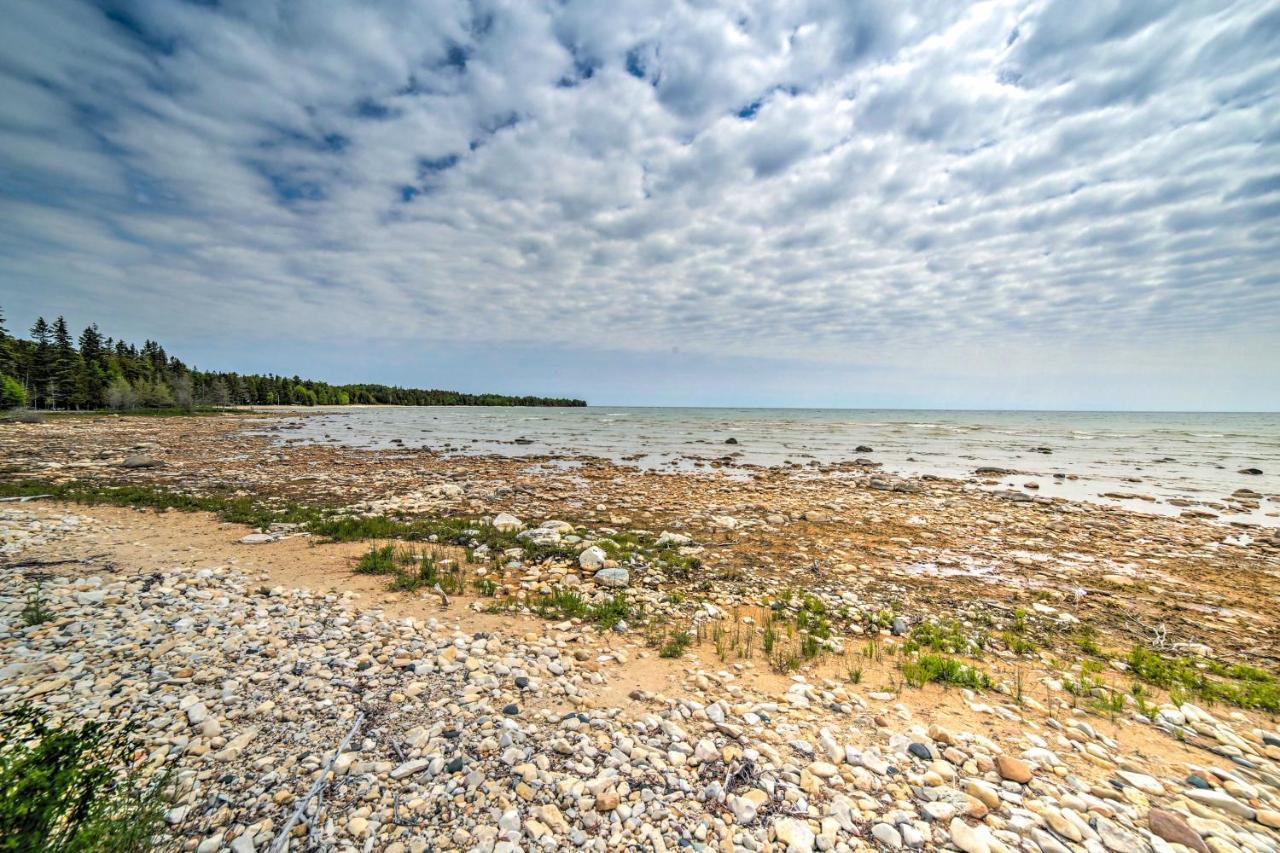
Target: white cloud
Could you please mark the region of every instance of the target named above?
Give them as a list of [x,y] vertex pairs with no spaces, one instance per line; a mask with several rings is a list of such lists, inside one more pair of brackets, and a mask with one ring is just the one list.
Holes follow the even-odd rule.
[[226,327],[258,339],[486,341],[511,347],[570,341],[583,348],[762,355],[839,364],[980,360],[999,348],[1155,354],[1180,341],[1184,351],[1222,360],[1229,340],[1253,340],[1263,357],[1280,358],[1280,156],[1280,17],[1266,3],[884,2],[587,3],[451,2],[183,4],[160,0],[122,4],[113,15],[61,0],[16,9],[0,40],[0,201],[7,226],[0,236],[0,300],[10,312],[59,311],[180,341]]

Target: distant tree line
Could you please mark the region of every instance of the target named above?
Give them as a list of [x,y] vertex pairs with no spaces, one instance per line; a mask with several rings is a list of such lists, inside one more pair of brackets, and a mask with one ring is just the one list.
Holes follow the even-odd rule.
[[586,406],[583,400],[403,388],[376,384],[337,385],[294,377],[197,370],[170,355],[157,342],[148,340],[141,346],[104,336],[93,323],[73,339],[63,316],[50,323],[38,317],[26,339],[13,337],[5,327],[4,314],[0,310],[0,410],[28,406],[39,409],[88,410],[96,409],[183,408],[235,405],[345,405],[354,404],[520,406]]

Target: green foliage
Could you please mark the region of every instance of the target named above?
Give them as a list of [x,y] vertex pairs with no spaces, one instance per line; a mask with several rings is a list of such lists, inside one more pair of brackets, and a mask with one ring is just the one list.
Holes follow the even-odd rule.
[[586,616],[589,605],[585,598],[579,593],[573,590],[561,587],[557,587],[548,594],[535,599],[530,603],[531,609],[544,619],[559,619],[582,618]]
[[904,646],[904,651],[909,654],[925,648],[938,652],[973,655],[979,653],[985,643],[985,636],[972,637],[958,620],[950,619],[937,623],[921,623],[913,627]]
[[450,595],[463,593],[466,588],[466,579],[461,568],[451,561],[439,561],[433,551],[411,547],[399,547],[389,544],[379,547],[373,547],[361,557],[356,566],[356,573],[393,576],[387,588],[392,591],[414,592],[424,588],[433,589],[438,586],[440,591]]
[[374,384],[336,386],[295,376],[255,375],[193,370],[152,339],[140,346],[103,336],[93,324],[79,336],[78,349],[62,316],[51,324],[39,317],[31,328],[31,340],[16,340],[7,335],[0,312],[0,372],[26,378],[25,394],[33,407],[45,409],[118,409],[153,408],[240,405],[343,405],[354,404],[530,406],[586,406],[584,400],[489,394],[467,394],[444,390],[410,389]]
[[1033,653],[1036,649],[1036,644],[1032,641],[1012,631],[1006,631],[1001,636],[1001,638],[1009,650],[1014,653],[1019,655]]
[[619,592],[612,597],[598,604],[592,605],[589,609],[587,614],[589,619],[604,628],[612,628],[632,615],[630,606],[624,594]]
[[611,628],[631,616],[631,608],[624,594],[620,592],[597,604],[591,604],[579,592],[563,587],[557,587],[550,593],[532,600],[529,607],[541,617],[547,619],[581,619],[593,622],[604,628]]
[[901,664],[901,672],[905,681],[912,686],[921,687],[928,683],[938,683],[955,685],[975,689],[988,689],[991,685],[991,679],[986,673],[979,669],[950,657],[934,654],[922,654],[912,661]]
[[24,407],[27,403],[27,394],[22,385],[16,379],[4,374],[0,379],[0,410],[9,410]]
[[1097,632],[1095,627],[1086,623],[1082,625],[1073,640],[1079,649],[1086,654],[1096,657],[1102,657],[1104,653],[1097,641]]
[[1133,673],[1147,682],[1171,691],[1191,695],[1208,702],[1219,702],[1248,709],[1258,709],[1280,714],[1280,685],[1272,675],[1255,667],[1241,664],[1229,665],[1188,657],[1169,657],[1142,647],[1134,647],[1126,660]]
[[21,706],[0,715],[0,853],[93,853],[100,850],[115,853],[141,853],[154,850],[162,825],[168,781],[163,774],[146,785],[129,760],[135,749],[128,729],[90,721],[75,729],[50,725],[42,713]]
[[29,627],[46,623],[53,618],[53,614],[44,605],[42,597],[42,586],[38,582],[35,589],[29,594],[21,615],[24,624]]
[[682,656],[687,648],[692,642],[692,636],[686,631],[674,634],[663,644],[659,651],[659,656],[663,658],[678,658]]
[[380,547],[374,547],[361,557],[357,564],[355,571],[360,574],[381,575],[391,574],[395,572],[397,564],[395,556],[395,547],[391,544]]

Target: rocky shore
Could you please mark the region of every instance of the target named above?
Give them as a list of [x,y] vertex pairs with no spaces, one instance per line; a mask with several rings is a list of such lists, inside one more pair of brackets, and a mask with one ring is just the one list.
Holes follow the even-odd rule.
[[[334,850],[784,850],[1273,851],[1280,849],[1280,731],[1270,697],[1280,653],[1276,624],[1280,545],[1267,530],[1244,531],[1197,518],[1153,518],[1054,501],[1015,501],[956,482],[894,480],[867,468],[755,472],[745,480],[712,475],[651,476],[590,459],[568,468],[550,463],[284,446],[244,434],[235,420],[206,418],[147,423],[140,418],[19,425],[1,436],[7,482],[84,483],[246,496],[276,507],[305,499],[348,517],[455,524],[467,546],[425,537],[412,578],[431,560],[431,583],[393,591],[382,574],[358,572],[371,542],[327,544],[299,521],[257,531],[202,515],[38,500],[0,505],[0,707],[30,703],[65,721],[137,719],[147,772],[172,771],[177,791],[166,818],[170,839],[183,850]],[[34,593],[50,617],[34,625],[23,616]],[[940,675],[927,669],[933,661],[963,662]],[[1189,660],[1204,683],[1185,680]]]

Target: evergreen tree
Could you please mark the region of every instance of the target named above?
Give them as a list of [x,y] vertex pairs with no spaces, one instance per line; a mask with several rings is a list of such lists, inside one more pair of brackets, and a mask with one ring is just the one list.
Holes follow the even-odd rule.
[[0,311],[0,375],[8,375],[12,376],[14,372],[13,354],[11,346],[10,336],[5,325],[5,319],[2,308]]
[[53,367],[53,357],[50,328],[43,317],[38,317],[30,331],[31,339],[34,344],[27,377],[28,396],[32,406],[38,408],[48,405],[51,398],[49,385],[52,379]]
[[58,316],[52,328],[52,347],[53,351],[51,383],[54,408],[70,408],[75,393],[79,359],[64,317]]
[[108,349],[96,325],[92,324],[83,331],[79,339],[80,369],[77,376],[76,393],[76,406],[94,409],[105,407],[105,395],[109,380]]

